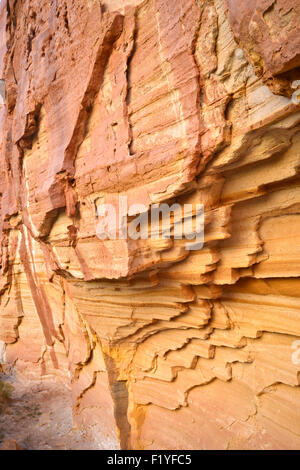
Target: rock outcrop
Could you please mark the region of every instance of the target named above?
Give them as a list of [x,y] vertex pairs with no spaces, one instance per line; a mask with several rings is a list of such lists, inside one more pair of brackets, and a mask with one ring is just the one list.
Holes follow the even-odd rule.
[[[300,78],[300,0],[268,0],[245,2],[234,0],[1,0],[0,67],[6,87],[6,100],[0,111],[0,338],[6,346],[5,362],[33,376],[55,374],[71,386],[75,419],[80,427],[93,425],[103,446],[136,449],[300,449],[300,187],[299,182],[300,122],[297,83]],[[186,241],[174,238],[101,240],[97,234],[98,210],[104,203],[118,207],[119,196],[127,197],[128,205],[142,204],[149,209],[159,203],[203,204],[205,212],[205,236],[203,249],[186,251]],[[123,218],[129,224],[134,214],[128,211]]]

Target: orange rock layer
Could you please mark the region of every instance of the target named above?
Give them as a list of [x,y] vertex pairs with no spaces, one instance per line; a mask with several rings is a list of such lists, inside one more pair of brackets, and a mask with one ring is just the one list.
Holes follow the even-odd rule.
[[[294,80],[300,80],[299,0],[244,2],[236,0],[65,0],[49,2],[45,0],[1,0],[0,65],[7,89],[6,103],[0,108],[1,143],[0,168],[0,351],[3,361],[33,376],[55,374],[71,386],[75,418],[80,426],[92,428],[103,448],[156,449],[300,449],[300,187],[300,108],[292,98]],[[103,203],[116,205],[120,195],[128,197],[128,204],[144,204],[149,210],[156,203],[205,204],[205,244],[200,251],[186,251],[184,239],[101,240],[96,236],[97,210]]]

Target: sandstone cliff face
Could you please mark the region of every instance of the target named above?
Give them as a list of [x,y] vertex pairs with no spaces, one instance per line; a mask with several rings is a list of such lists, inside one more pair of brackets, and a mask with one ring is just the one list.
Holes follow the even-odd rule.
[[[32,375],[55,374],[71,386],[75,418],[80,426],[93,426],[103,446],[140,449],[300,449],[300,358],[298,354],[300,335],[300,188],[299,184],[300,108],[291,98],[294,80],[300,80],[300,0],[269,0],[246,2],[235,0],[43,0],[1,0],[0,66],[7,93],[5,106],[1,106],[0,209],[0,338],[6,346],[5,361]],[[205,244],[200,251],[186,251],[185,240],[101,240],[96,236],[97,208],[104,203],[116,205],[119,195],[127,196],[129,204],[137,202],[149,207],[163,201],[205,205]]]

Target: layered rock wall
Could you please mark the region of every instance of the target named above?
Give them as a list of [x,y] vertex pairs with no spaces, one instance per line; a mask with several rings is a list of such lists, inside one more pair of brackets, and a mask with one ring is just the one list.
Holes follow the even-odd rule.
[[[300,280],[300,188],[299,184],[300,116],[295,82],[300,79],[299,0],[265,0],[249,2],[234,0],[1,0],[0,66],[6,86],[6,102],[1,106],[0,209],[0,338],[6,346],[5,362],[32,376],[54,374],[70,384],[75,418],[80,426],[92,428],[103,446],[137,449],[300,449]],[[173,238],[100,240],[97,234],[98,210],[104,203],[118,207],[119,196],[127,197],[128,206],[139,202],[149,209],[158,203],[203,204],[205,211],[205,241],[202,249],[186,251],[186,241]],[[129,224],[133,214],[127,212],[124,220]]]

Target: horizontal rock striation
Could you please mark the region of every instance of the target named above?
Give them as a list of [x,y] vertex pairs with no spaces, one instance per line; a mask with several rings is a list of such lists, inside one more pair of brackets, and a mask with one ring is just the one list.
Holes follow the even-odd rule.
[[[300,77],[299,1],[270,0],[246,2],[235,0],[52,0],[1,0],[0,66],[6,87],[6,102],[0,106],[0,340],[6,345],[5,362],[33,376],[54,374],[70,385],[75,419],[80,426],[93,428],[104,448],[155,449],[300,449],[300,189],[299,181],[300,108],[291,96]],[[203,204],[205,212],[205,236],[203,249],[186,251],[186,240],[171,238],[102,240],[97,236],[98,210],[106,203],[118,208],[119,196],[127,197],[128,205],[142,204],[149,210],[159,203]],[[129,211],[122,215],[128,225],[134,214]]]

